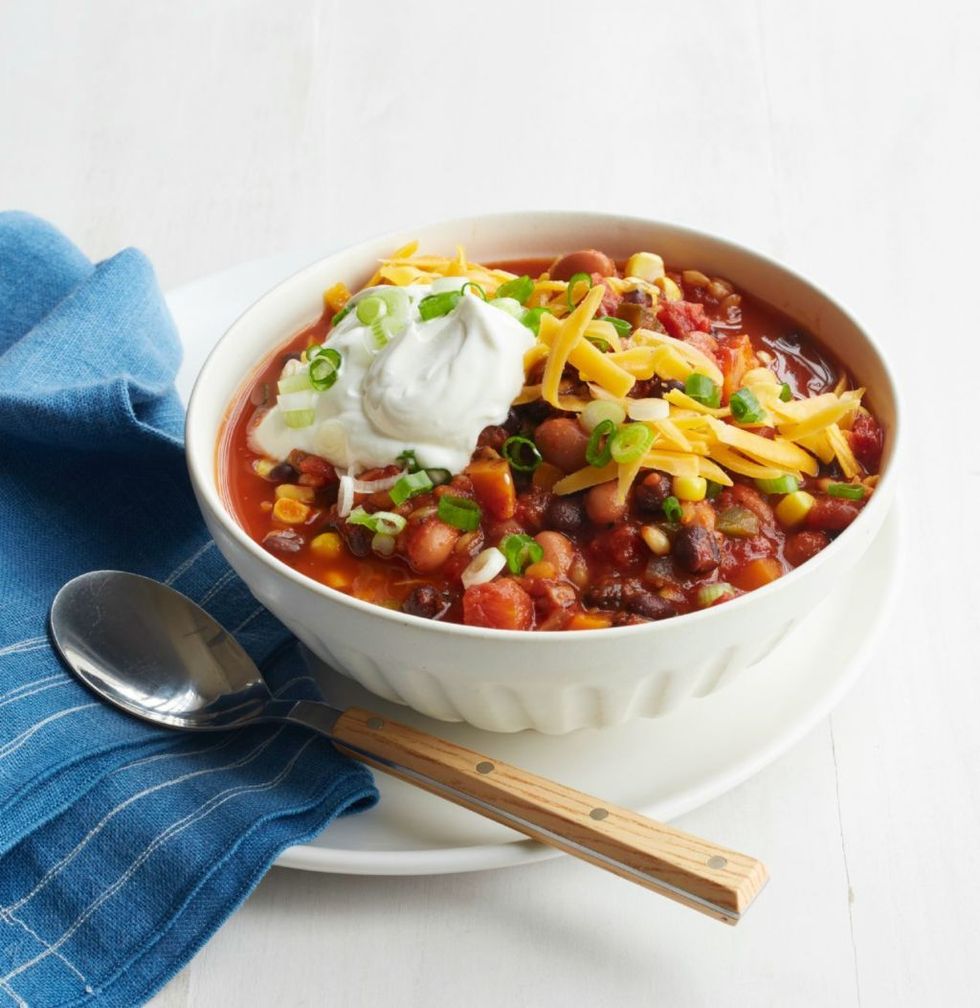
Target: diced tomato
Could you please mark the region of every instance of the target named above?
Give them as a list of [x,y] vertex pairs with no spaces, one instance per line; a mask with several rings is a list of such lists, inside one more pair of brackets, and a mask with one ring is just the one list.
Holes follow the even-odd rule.
[[657,312],[658,319],[670,335],[676,338],[684,338],[689,332],[696,331],[711,333],[711,323],[705,312],[704,307],[701,303],[681,301],[665,301],[660,302]]
[[859,414],[854,420],[849,436],[850,445],[855,455],[868,472],[876,472],[879,466],[883,449],[883,432],[881,427],[872,416],[865,414]]
[[605,278],[600,274],[592,273],[593,286],[602,284],[605,289],[597,312],[597,316],[615,316],[622,301],[622,296],[614,291],[605,281]]
[[466,625],[500,629],[525,630],[532,628],[534,614],[534,605],[530,596],[512,578],[505,578],[467,588],[463,596],[463,620]]
[[749,335],[743,334],[733,339],[720,340],[715,355],[724,376],[724,382],[722,392],[722,402],[727,403],[731,395],[741,387],[743,378],[748,371],[758,366],[758,359],[753,350]]
[[491,518],[502,520],[511,518],[515,515],[517,499],[515,487],[509,464],[506,460],[499,458],[493,459],[477,459],[467,467],[466,474],[471,481],[478,501]]

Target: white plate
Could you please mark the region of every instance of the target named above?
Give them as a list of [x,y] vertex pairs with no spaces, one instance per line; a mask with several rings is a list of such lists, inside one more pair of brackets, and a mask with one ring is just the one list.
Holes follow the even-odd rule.
[[[855,573],[763,662],[741,674],[725,691],[687,704],[672,715],[600,731],[585,730],[560,737],[528,732],[506,735],[483,732],[468,725],[437,722],[369,694],[353,682],[321,666],[317,669],[326,698],[336,704],[366,706],[474,749],[663,820],[674,818],[730,790],[782,754],[826,715],[850,687],[862,667],[889,609],[900,568],[900,522],[893,512]],[[370,812],[339,821],[309,844],[290,848],[276,862],[283,867],[353,874],[401,875],[445,873],[504,867],[557,856],[556,851],[378,772],[381,803]],[[185,345],[185,360],[178,377],[178,388],[185,400],[202,361],[219,336],[249,304],[279,280],[326,251],[315,248],[240,266],[175,290],[167,298]]]

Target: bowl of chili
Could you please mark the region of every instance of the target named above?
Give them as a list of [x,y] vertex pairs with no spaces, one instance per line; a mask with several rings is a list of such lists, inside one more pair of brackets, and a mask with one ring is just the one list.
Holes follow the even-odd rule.
[[829,295],[785,267],[732,242],[677,226],[630,217],[569,212],[491,215],[451,221],[375,239],[326,257],[287,279],[250,308],[221,339],[198,376],[187,415],[187,457],[195,493],[217,546],[256,596],[319,657],[383,697],[444,720],[464,720],[487,730],[563,732],[663,714],[722,687],[764,656],[855,566],[875,537],[890,505],[899,440],[897,393],[887,363],[870,335]]

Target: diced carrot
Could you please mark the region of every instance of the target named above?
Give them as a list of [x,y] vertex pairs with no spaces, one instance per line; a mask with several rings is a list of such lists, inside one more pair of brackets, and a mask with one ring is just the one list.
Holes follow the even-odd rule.
[[483,509],[494,519],[505,520],[513,517],[516,510],[516,491],[509,464],[505,459],[478,459],[470,464],[465,472],[472,482],[478,501]]
[[612,623],[611,619],[607,616],[591,613],[581,612],[572,616],[565,626],[565,630],[587,630],[602,629],[610,627]]
[[564,477],[564,472],[555,466],[543,461],[535,470],[532,479],[533,485],[541,489],[550,491],[558,481]]
[[729,579],[735,586],[744,591],[752,591],[781,577],[782,571],[779,561],[773,557],[761,557],[750,561]]
[[548,561],[543,560],[530,565],[524,570],[524,575],[527,577],[549,579],[553,579],[556,575],[556,571],[554,565]]
[[473,585],[466,589],[463,596],[463,606],[464,622],[468,625],[501,629],[526,630],[532,627],[534,616],[534,606],[531,598],[512,578],[504,578],[484,584]]
[[742,380],[747,372],[759,364],[748,335],[744,334],[736,339],[720,342],[715,354],[724,376],[724,382],[722,392],[722,402],[727,403],[731,395],[741,387]]

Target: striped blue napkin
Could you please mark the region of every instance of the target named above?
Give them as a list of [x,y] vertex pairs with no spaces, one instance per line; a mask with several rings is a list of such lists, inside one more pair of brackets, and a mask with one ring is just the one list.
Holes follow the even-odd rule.
[[103,705],[71,678],[52,651],[45,624],[52,597],[63,582],[96,567],[132,570],[165,581],[202,604],[240,640],[281,697],[314,697],[317,693],[289,634],[254,600],[208,539],[190,490],[181,450],[182,410],[172,386],[180,348],[147,260],[131,249],[95,266],[51,226],[24,213],[0,213],[0,853],[0,1006],[133,1005],[144,1002],[187,962],[252,889],[282,849],[317,835],[335,816],[371,806],[377,797],[368,771],[340,756],[320,738],[293,728],[260,727],[228,734],[187,736],[152,728]]

